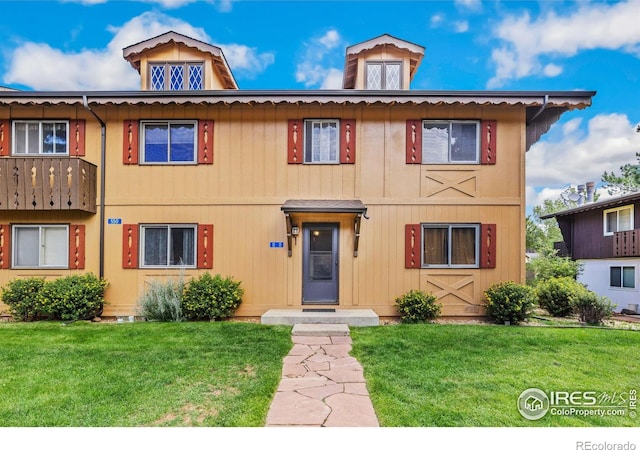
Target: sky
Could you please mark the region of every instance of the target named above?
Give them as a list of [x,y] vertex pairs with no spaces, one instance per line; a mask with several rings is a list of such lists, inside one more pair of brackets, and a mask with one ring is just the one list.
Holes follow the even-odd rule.
[[122,57],[122,48],[170,30],[222,47],[240,89],[340,89],[346,47],[385,34],[425,46],[425,55],[410,88],[420,90],[597,90],[591,108],[567,113],[527,153],[526,168],[527,214],[545,199],[557,199],[565,189],[594,180],[601,198],[609,197],[600,180],[604,171],[619,173],[622,164],[638,162],[635,153],[640,151],[640,132],[635,132],[640,119],[640,0],[615,1],[519,1],[515,0],[367,1],[149,0],[127,1],[82,0],[38,1],[0,1],[0,86],[29,90],[139,90],[139,75]]

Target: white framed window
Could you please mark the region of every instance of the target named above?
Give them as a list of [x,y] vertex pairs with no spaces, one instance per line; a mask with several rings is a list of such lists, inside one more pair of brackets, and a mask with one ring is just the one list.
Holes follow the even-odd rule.
[[197,125],[196,121],[141,121],[141,164],[196,164],[196,141]]
[[339,129],[340,125],[339,120],[329,119],[307,119],[305,122],[304,134],[305,142],[304,163],[338,164],[340,153],[339,144],[340,146]]
[[603,228],[605,236],[609,236],[618,231],[626,231],[634,229],[634,205],[627,205],[622,207],[605,210],[603,213],[603,222],[604,220]]
[[610,266],[610,287],[614,288],[635,289],[636,287],[636,270],[635,266]]
[[423,120],[422,130],[423,164],[478,164],[480,159],[480,122],[471,120]]
[[68,251],[69,247],[68,243],[69,233],[67,225],[14,225],[12,239],[12,268],[68,268]]
[[366,61],[366,90],[400,90],[402,87],[402,61]]
[[150,89],[155,91],[198,90],[204,89],[204,67],[202,62],[177,62],[175,63],[155,63],[149,64],[149,69]]
[[48,120],[15,120],[13,124],[12,137],[13,135],[13,155],[48,155],[52,154],[63,155],[68,154],[68,143],[69,139],[68,132],[68,121]]
[[479,225],[475,224],[422,224],[422,267],[463,267],[474,268],[479,267]]
[[196,267],[196,225],[186,224],[175,224],[171,225],[159,224],[141,225],[141,243],[140,247],[141,257],[141,267],[170,267],[174,266],[187,267]]

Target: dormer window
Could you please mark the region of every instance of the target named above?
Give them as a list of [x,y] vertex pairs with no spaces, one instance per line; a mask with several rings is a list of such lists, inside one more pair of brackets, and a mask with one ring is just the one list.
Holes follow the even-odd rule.
[[402,72],[401,67],[402,61],[366,61],[366,90],[397,90],[401,89]]
[[198,90],[202,90],[204,86],[203,63],[186,62],[188,63],[150,63],[149,68],[150,84],[151,90],[159,91]]

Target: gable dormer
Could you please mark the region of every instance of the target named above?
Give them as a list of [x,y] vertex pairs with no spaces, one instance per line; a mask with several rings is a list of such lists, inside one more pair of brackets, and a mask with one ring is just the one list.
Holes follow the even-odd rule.
[[425,47],[384,34],[376,38],[348,47],[346,51],[343,85],[343,89],[376,90],[408,90],[412,80],[424,54]]
[[123,57],[137,70],[141,77],[141,90],[146,91],[210,90],[233,89],[238,89],[237,84],[220,48],[172,31],[127,47],[123,49]]

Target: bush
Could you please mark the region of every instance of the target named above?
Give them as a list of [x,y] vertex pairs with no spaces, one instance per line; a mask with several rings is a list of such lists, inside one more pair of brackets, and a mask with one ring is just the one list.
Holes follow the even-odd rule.
[[603,320],[609,318],[613,314],[615,307],[608,298],[600,296],[593,292],[588,290],[585,288],[584,294],[575,298],[572,303],[574,310],[579,317],[581,322],[594,325],[601,324]]
[[551,278],[538,283],[536,290],[539,306],[545,309],[550,314],[555,317],[565,317],[571,315],[574,309],[573,304],[575,299],[585,295],[588,291],[584,285],[569,277],[563,277],[561,278]]
[[179,322],[183,320],[182,303],[185,285],[183,275],[176,280],[170,279],[165,282],[157,280],[152,280],[148,288],[143,294],[138,302],[138,314],[149,320],[169,322]]
[[55,279],[44,284],[40,292],[40,301],[43,313],[48,315],[50,319],[73,320],[86,320],[94,318],[101,313],[104,302],[104,290],[107,284],[105,280],[101,280],[93,274],[89,273],[84,275],[73,275]]
[[567,257],[558,256],[555,251],[539,255],[532,259],[528,264],[528,269],[534,272],[535,276],[534,280],[536,283],[553,278],[562,278],[567,277],[575,279],[583,268],[582,264]]
[[45,283],[44,278],[31,277],[27,278],[20,278],[9,281],[7,285],[2,288],[2,301],[7,305],[12,316],[15,320],[24,321],[31,321],[36,320],[42,311],[42,306],[40,302],[40,292]]
[[212,320],[225,319],[231,317],[240,305],[242,301],[243,290],[240,286],[241,282],[237,282],[229,277],[224,278],[219,275],[211,276],[208,272],[201,275],[199,278],[193,279],[187,284],[184,294],[183,301],[183,312],[186,318],[193,320]]
[[511,324],[517,324],[529,318],[535,303],[535,296],[532,288],[525,285],[521,285],[511,281],[494,284],[484,292],[487,315],[499,325],[508,322]]
[[398,311],[400,313],[403,323],[418,323],[430,321],[438,317],[441,312],[441,305],[436,302],[436,297],[419,290],[412,290],[407,293],[395,299]]

